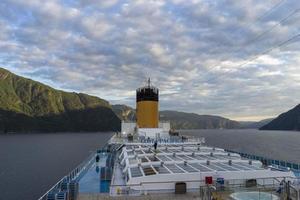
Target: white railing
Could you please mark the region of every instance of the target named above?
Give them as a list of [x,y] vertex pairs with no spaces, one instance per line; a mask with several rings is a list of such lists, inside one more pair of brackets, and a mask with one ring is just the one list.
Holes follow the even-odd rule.
[[[246,179],[236,179],[226,180],[223,185],[219,185],[216,181],[210,186],[214,187],[216,192],[226,192],[228,196],[228,191],[232,192],[235,191],[255,191],[259,192],[268,191],[275,194],[279,187],[281,182],[278,180],[283,180],[288,177],[277,177],[275,178],[260,178],[256,179],[256,185],[251,187],[246,185]],[[138,184],[131,184],[121,185],[113,184],[110,186],[115,188],[110,194],[112,196],[134,196],[152,192],[155,193],[159,192],[163,193],[167,192],[172,193],[175,191],[168,189],[162,189],[158,191],[156,190],[147,190],[147,185],[160,184],[165,184],[174,183],[174,181],[153,181],[149,182],[142,182]],[[191,180],[189,181],[184,181],[186,184],[191,183],[199,183],[200,188],[208,187],[204,180]],[[199,191],[199,187],[197,188],[187,188],[188,191],[195,191],[193,192]],[[136,187],[141,189],[131,189],[131,187]],[[295,188],[290,188],[293,189]]]
[[67,180],[68,182],[74,180],[75,180],[78,178],[89,169],[90,166],[93,162],[95,160],[96,152],[94,152],[90,154],[90,156],[81,163],[73,170],[61,179],[54,185],[45,193],[37,200],[46,200],[48,194],[52,191],[57,188],[60,188],[63,181]]
[[157,142],[160,144],[166,144],[171,143],[169,144],[186,143],[191,143],[204,144],[205,142],[205,138],[203,137],[183,136],[164,136],[156,138],[148,138],[144,136],[133,136],[132,139],[128,139],[127,135],[123,135],[119,134],[121,135],[115,135],[110,139],[109,143],[117,144],[132,143],[148,143],[152,144],[156,141]]

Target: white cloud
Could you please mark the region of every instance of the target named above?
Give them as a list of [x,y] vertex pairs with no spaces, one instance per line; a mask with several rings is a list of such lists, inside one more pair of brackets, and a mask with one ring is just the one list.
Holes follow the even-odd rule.
[[100,0],[102,1],[94,0],[81,0],[79,1],[81,6],[95,6],[99,8],[109,8],[115,6],[118,2],[118,0]]
[[256,61],[257,64],[266,65],[280,65],[284,63],[284,60],[279,59],[281,58],[276,58],[269,55],[262,55],[264,56],[260,56]]
[[256,36],[277,23],[299,4],[296,0],[292,0],[284,3],[268,15],[258,20],[260,16],[274,5],[274,1],[263,1],[253,0],[228,2],[227,0],[216,1],[200,0],[183,1],[179,0],[164,1],[160,0],[128,0],[124,1],[112,0],[61,1],[55,0],[42,1],[34,0],[23,1],[17,0],[5,0],[0,3],[0,65],[19,73],[63,89],[85,92],[111,100],[115,103],[128,103],[134,105],[134,89],[139,87],[147,77],[151,77],[153,81],[161,90],[161,109],[174,109],[205,114],[218,114],[234,118],[248,119],[275,115],[294,106],[300,98],[298,90],[300,77],[298,65],[300,65],[298,40],[286,47],[274,50],[268,54],[260,56],[255,60],[242,66],[245,61],[298,33],[299,17],[296,15],[262,37],[256,42],[247,43]]
[[90,17],[86,17],[82,20],[82,24],[84,28],[90,37],[94,37],[96,39],[101,39],[101,37],[104,37],[106,33],[107,33],[111,30],[113,26],[108,22],[100,17],[96,16],[88,16]]

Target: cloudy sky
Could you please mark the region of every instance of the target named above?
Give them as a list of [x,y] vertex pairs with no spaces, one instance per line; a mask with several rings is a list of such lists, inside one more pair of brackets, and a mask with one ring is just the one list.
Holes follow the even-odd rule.
[[300,5],[299,0],[170,0],[163,1],[155,0],[73,0],[0,0],[0,66],[20,75],[25,76],[63,90],[89,93],[108,100],[112,103],[125,104],[135,106],[135,89],[144,84],[147,77],[151,77],[154,85],[160,88],[160,108],[205,114],[220,115],[239,120],[256,120],[276,116],[300,103]]

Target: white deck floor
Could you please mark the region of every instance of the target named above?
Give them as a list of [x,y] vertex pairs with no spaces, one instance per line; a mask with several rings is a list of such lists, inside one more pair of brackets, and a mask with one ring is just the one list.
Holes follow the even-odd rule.
[[121,189],[121,191],[126,191],[126,182],[123,174],[121,170],[122,170],[121,166],[116,161],[114,168],[113,176],[112,178],[110,190],[110,195],[114,196],[118,196],[120,192],[119,189]]

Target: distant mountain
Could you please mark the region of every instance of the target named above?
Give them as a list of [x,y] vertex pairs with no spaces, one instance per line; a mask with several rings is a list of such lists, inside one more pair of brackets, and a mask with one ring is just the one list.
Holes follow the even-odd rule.
[[136,112],[134,108],[133,110],[133,108],[126,105],[118,104],[114,105],[112,105],[112,109],[119,118],[120,119],[126,121],[135,121],[136,119]]
[[105,131],[120,130],[120,120],[114,113],[111,108],[111,105],[106,101],[100,98],[80,93],[73,93],[57,90],[38,82],[18,76],[0,67],[0,132],[44,132],[67,131],[77,132],[78,131]]
[[236,121],[235,121],[218,116],[206,115],[200,115],[193,113],[189,113],[173,111],[161,111],[160,114],[160,120],[165,121],[170,121],[171,125],[172,128],[177,129],[232,129],[239,128],[240,124]]
[[260,121],[239,121],[240,125],[240,128],[249,129],[258,129],[272,121],[275,118],[267,118],[269,119],[265,119]]
[[[240,126],[239,122],[234,121],[221,117],[217,116],[205,115],[200,115],[192,113],[179,112],[175,111],[160,111],[160,120],[163,121],[170,121],[171,125],[172,128],[179,129],[226,129],[239,128]],[[113,105],[112,107],[114,111],[119,117],[121,119],[127,121],[133,121],[137,118],[136,117],[135,109],[125,105]]]
[[300,131],[300,104],[298,105],[292,109],[286,112],[281,114],[276,118],[269,123],[259,129],[262,130],[295,130]]

